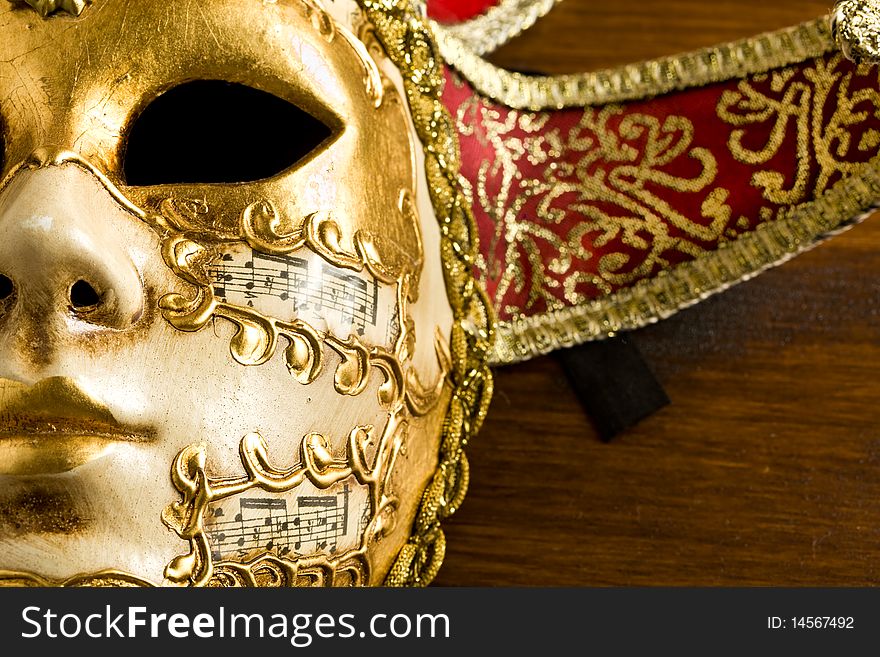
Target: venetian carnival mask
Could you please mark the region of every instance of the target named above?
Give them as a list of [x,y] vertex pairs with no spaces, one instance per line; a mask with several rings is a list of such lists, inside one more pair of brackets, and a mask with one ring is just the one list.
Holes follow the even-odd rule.
[[0,16],[3,161],[0,205],[4,294],[0,333],[2,410],[0,536],[6,580],[65,583],[268,584],[381,584],[408,538],[424,489],[447,505],[445,480],[434,484],[441,439],[458,443],[466,417],[449,417],[453,358],[465,366],[468,338],[452,328],[455,315],[473,322],[464,288],[454,311],[447,299],[446,281],[463,286],[450,237],[442,241],[426,179],[425,156],[408,109],[400,73],[378,45],[373,26],[353,3],[333,3],[332,14],[309,2],[146,3],[110,0],[89,6],[78,18],[63,12],[45,19],[26,5],[8,5]]
[[[444,555],[441,522],[461,504],[469,475],[463,449],[487,412],[492,386],[488,364],[510,363],[654,321],[800,252],[863,215],[879,198],[880,96],[877,69],[845,59],[833,41],[828,18],[757,39],[612,71],[551,79],[496,70],[480,56],[529,26],[554,2],[487,2],[478,18],[435,24],[407,0],[168,0],[3,0],[0,19],[0,582],[15,585],[414,585],[430,583]],[[864,58],[873,52],[863,26],[876,18],[872,3],[841,3],[834,25],[847,55]],[[440,19],[447,4],[427,7]]]

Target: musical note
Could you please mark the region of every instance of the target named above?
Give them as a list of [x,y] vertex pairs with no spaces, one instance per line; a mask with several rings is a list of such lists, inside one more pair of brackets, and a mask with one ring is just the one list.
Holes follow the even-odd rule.
[[298,497],[296,513],[289,513],[287,499],[263,498],[239,498],[239,511],[232,520],[224,520],[225,515],[222,508],[211,509],[206,520],[206,530],[214,559],[219,560],[233,556],[244,558],[255,549],[274,551],[283,556],[292,552],[304,554],[327,550],[333,555],[338,548],[339,541],[346,536],[349,522],[349,497],[352,490],[347,483],[337,494]]
[[264,254],[251,250],[250,254],[240,254],[238,259],[228,252],[207,267],[215,295],[225,302],[252,307],[261,298],[291,302],[290,309],[294,317],[282,317],[290,320],[304,311],[314,314],[329,313],[363,337],[368,326],[378,326],[378,286],[375,281],[365,279],[325,263],[319,268],[309,267],[308,261],[300,257]]

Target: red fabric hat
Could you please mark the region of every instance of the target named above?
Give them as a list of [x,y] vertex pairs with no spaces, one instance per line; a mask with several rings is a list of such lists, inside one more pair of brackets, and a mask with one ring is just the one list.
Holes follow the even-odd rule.
[[525,29],[554,6],[553,0],[502,0],[497,2],[432,2],[429,7],[442,54],[448,65],[444,100],[458,126],[461,150],[461,187],[472,205],[480,235],[481,255],[476,265],[499,319],[492,361],[506,364],[653,322],[786,260],[864,217],[880,201],[880,78],[874,65],[853,63],[841,53],[838,42],[850,56],[865,55],[852,16],[866,16],[866,3],[850,1],[838,5],[835,42],[831,17],[717,47],[595,73],[550,77],[515,74],[492,66],[480,56]]

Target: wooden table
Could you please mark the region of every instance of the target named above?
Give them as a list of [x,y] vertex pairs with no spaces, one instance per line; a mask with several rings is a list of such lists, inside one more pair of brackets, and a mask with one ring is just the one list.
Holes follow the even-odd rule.
[[[880,221],[873,219],[783,266],[633,336],[673,403],[609,444],[602,444],[569,386],[557,359],[551,356],[497,371],[496,394],[487,424],[469,449],[473,480],[466,504],[446,525],[448,552],[437,585],[862,585],[880,582],[880,431],[876,422],[880,400]],[[526,35],[498,51],[494,61],[513,69],[572,72],[680,52],[789,25],[826,13],[831,0],[615,0],[566,0]]]

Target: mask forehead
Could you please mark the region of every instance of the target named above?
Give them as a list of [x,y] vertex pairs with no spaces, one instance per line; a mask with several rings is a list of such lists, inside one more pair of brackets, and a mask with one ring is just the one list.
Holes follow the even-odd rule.
[[[319,212],[331,212],[340,233],[340,244],[353,248],[354,233],[382,234],[404,253],[419,253],[418,227],[387,219],[399,209],[401,193],[414,187],[413,145],[404,106],[397,92],[382,78],[372,56],[354,34],[307,1],[295,0],[273,3],[256,0],[224,0],[208,3],[177,1],[162,3],[104,0],[89,7],[79,18],[59,14],[45,21],[25,5],[7,5],[0,17],[0,108],[5,146],[2,169],[5,177],[37,151],[72,152],[96,166],[136,204],[151,210],[170,197],[199,199],[209,210],[201,223],[224,238],[237,237],[240,214],[257,200],[274,204],[284,234],[301,228],[301,218]],[[254,87],[293,103],[325,123],[334,134],[303,160],[272,178],[251,183],[231,185],[169,185],[145,188],[126,188],[122,167],[128,129],[143,108],[166,90],[191,80],[222,80]],[[382,161],[382,178],[375,180],[376,160]]]

